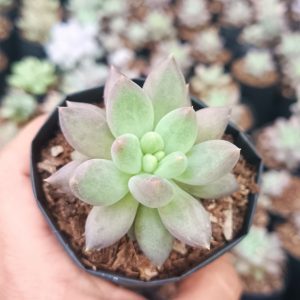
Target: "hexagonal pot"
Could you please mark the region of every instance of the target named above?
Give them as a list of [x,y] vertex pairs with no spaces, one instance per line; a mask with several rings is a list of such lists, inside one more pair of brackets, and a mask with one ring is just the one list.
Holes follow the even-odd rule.
[[[56,109],[41,128],[32,142],[31,157],[31,177],[34,195],[43,214],[52,230],[66,251],[78,267],[93,275],[106,279],[115,283],[121,285],[138,289],[152,288],[158,286],[178,281],[191,274],[218,258],[242,240],[243,237],[248,233],[252,220],[255,209],[257,194],[250,194],[248,200],[248,206],[243,226],[239,234],[232,240],[228,242],[222,247],[217,250],[210,256],[196,266],[187,271],[180,276],[154,280],[147,282],[140,280],[131,278],[111,272],[98,270],[96,271],[88,268],[83,265],[69,244],[66,237],[59,229],[47,206],[45,195],[42,186],[42,179],[38,173],[37,164],[40,160],[41,150],[54,135],[59,128],[58,119],[58,110]],[[262,169],[262,163],[253,146],[246,135],[238,130],[233,124],[230,124],[225,132],[234,136],[235,144],[242,149],[241,152],[247,161],[256,168],[257,174],[256,182],[259,182]],[[102,98],[104,86],[66,96],[68,100],[76,102],[97,103],[104,100]],[[191,98],[195,110],[201,109],[207,106],[195,98]],[[142,86],[144,80],[135,80],[136,83]],[[60,104],[65,106],[65,100]]]

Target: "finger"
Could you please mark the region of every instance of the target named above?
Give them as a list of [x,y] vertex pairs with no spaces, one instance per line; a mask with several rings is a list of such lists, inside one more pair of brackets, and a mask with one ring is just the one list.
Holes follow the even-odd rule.
[[225,255],[194,274],[185,280],[180,284],[179,291],[176,300],[202,299],[217,300],[238,300],[240,297],[242,291],[242,287],[238,276],[231,263],[229,255]]
[[43,115],[38,117],[31,122],[23,129],[19,133],[14,140],[4,147],[0,157],[0,161],[6,166],[8,171],[13,169],[13,172],[17,172],[22,174],[29,175],[30,165],[30,155],[31,143],[36,134],[45,121],[47,116]]

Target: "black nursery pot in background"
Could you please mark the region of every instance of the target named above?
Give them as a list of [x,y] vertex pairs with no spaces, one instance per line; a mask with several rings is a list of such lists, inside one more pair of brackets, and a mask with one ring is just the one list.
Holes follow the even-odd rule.
[[288,254],[288,267],[290,274],[290,280],[287,287],[287,292],[285,298],[285,300],[299,300],[300,298],[300,259],[289,253]]
[[[208,264],[228,251],[239,242],[248,233],[252,220],[255,209],[257,194],[250,194],[248,198],[248,205],[243,226],[238,235],[232,240],[228,242],[222,247],[214,252],[206,259],[180,276],[146,282],[139,280],[130,278],[116,273],[99,270],[95,271],[83,265],[74,251],[71,247],[67,238],[59,229],[47,206],[46,200],[42,185],[42,179],[38,173],[37,164],[40,160],[41,151],[55,134],[59,130],[58,119],[58,110],[56,109],[38,132],[32,143],[31,158],[31,177],[34,193],[39,206],[53,232],[56,236],[76,265],[93,275],[106,279],[115,283],[121,285],[138,289],[142,289],[151,288],[178,281]],[[256,181],[259,182],[262,169],[261,160],[246,135],[240,132],[234,125],[230,124],[225,132],[232,135],[237,146],[242,149],[241,152],[247,161],[256,168],[257,176]],[[102,97],[104,88],[103,86],[74,94],[67,97],[68,100],[76,102],[95,103],[99,103],[103,101]],[[193,98],[193,105],[196,110],[206,107],[202,102]],[[142,86],[144,80],[135,80],[136,83]],[[61,105],[66,105],[64,101]]]

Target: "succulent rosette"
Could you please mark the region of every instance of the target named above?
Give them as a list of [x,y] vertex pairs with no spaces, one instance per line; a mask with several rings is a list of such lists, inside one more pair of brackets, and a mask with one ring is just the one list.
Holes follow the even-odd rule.
[[81,200],[93,206],[86,220],[85,233],[87,249],[102,249],[115,243],[132,228],[138,244],[145,255],[157,266],[162,265],[169,255],[175,238],[190,246],[209,248],[212,232],[209,214],[202,205],[200,199],[217,198],[234,192],[239,187],[232,171],[240,156],[240,149],[228,141],[221,140],[228,122],[230,111],[226,108],[206,108],[195,112],[190,102],[184,78],[174,59],[170,57],[155,68],[146,79],[143,88],[112,68],[105,86],[104,95],[105,109],[89,104],[68,102],[66,107],[59,107],[60,127],[68,143],[79,153],[78,159],[69,163],[46,180],[51,184],[73,194]]

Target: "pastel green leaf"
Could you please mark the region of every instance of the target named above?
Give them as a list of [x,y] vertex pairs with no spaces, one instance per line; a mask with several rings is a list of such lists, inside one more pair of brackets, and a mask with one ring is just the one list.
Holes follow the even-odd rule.
[[176,178],[176,180],[187,184],[194,185],[205,185],[223,177],[225,174],[230,173],[238,161],[240,156],[240,149],[233,144],[227,141],[221,140],[211,140],[195,145],[186,155],[188,160],[188,164],[186,169],[183,174]]
[[179,186],[190,194],[191,194],[199,198],[206,199],[215,199],[227,196],[238,190],[239,186],[238,182],[233,174],[230,173],[225,175],[219,179],[208,184],[203,186],[189,185],[181,183],[179,183]]
[[112,161],[101,159],[92,159],[83,163],[76,169],[74,174],[70,180],[70,186],[73,194],[81,200],[89,204],[103,206],[111,205],[123,198],[128,192],[128,185],[129,175],[125,174],[118,169],[117,168]]
[[96,108],[99,113],[101,112],[103,116],[104,118],[106,113],[104,109],[97,106],[93,104],[85,103],[81,102],[67,101],[66,100],[67,107],[74,108],[91,109],[95,110],[94,109]]
[[142,167],[144,172],[148,173],[152,173],[156,168],[158,164],[158,160],[157,160],[156,156],[155,156],[151,154],[147,154],[143,156],[142,161]]
[[67,164],[61,168],[49,177],[44,180],[53,186],[59,189],[63,192],[69,194],[71,194],[71,190],[69,185],[69,181],[76,169],[83,161],[72,161]]
[[159,163],[157,168],[154,173],[155,174],[168,179],[180,176],[185,170],[187,166],[187,159],[184,153],[178,151],[170,154],[163,158]]
[[172,185],[169,181],[165,179],[155,175],[145,174],[142,174],[131,177],[128,184],[129,189],[135,199],[144,205],[151,208],[155,208],[163,206],[167,204],[171,201],[173,194],[173,189]]
[[177,187],[174,192],[173,200],[166,206],[158,208],[159,215],[160,215],[162,222],[169,232],[176,238],[186,244],[195,247],[203,247],[209,249],[212,232],[209,214],[204,208],[200,202],[184,191]]
[[175,151],[180,151],[184,153],[191,149],[196,139],[198,130],[197,125],[196,114],[192,107],[182,107],[174,110],[170,112],[162,118],[156,126],[155,131],[160,134],[165,144],[165,150],[166,155]]
[[156,132],[150,131],[152,132],[147,132],[141,139],[141,147],[144,153],[147,153],[152,154],[156,152],[160,151],[164,149],[164,142],[161,136]]
[[144,91],[149,96],[152,101],[154,109],[155,121],[156,125],[162,117],[171,111],[180,107],[189,106],[191,101],[188,98],[188,92],[183,75],[174,58],[170,56],[169,58],[158,65],[151,71],[146,80],[143,87]]
[[124,76],[119,79],[109,91],[107,96],[106,109],[107,122],[111,130],[115,137],[119,136],[126,133],[130,133],[135,135],[140,138],[147,132],[153,129],[154,114],[152,104],[150,100],[139,86]]
[[162,223],[159,215],[157,209],[150,208],[140,205],[136,216],[135,223],[135,236],[138,243],[141,249],[146,256],[157,266],[161,266],[169,256],[173,246],[173,238],[170,234],[166,229]]
[[110,158],[110,151],[112,143],[114,139],[106,122],[105,115],[101,109],[91,105],[77,104],[76,105],[72,104],[72,107],[59,107],[59,117],[60,127],[68,143],[76,150],[86,156],[92,158]]
[[228,124],[230,117],[230,108],[226,107],[212,107],[208,108],[201,109],[196,112],[198,128],[198,135],[195,143],[199,143],[207,140],[211,140],[220,139],[223,135]]
[[128,232],[134,221],[134,220],[138,206],[138,202],[132,198],[129,192],[125,197],[116,203],[112,205],[108,206],[97,206],[93,207],[88,216],[86,222],[85,227],[86,247],[89,251],[89,249],[101,249],[109,246],[113,244],[119,240]]
[[106,106],[106,104],[112,88],[120,78],[125,77],[125,75],[124,75],[117,70],[113,65],[112,67],[111,65],[109,74],[105,84],[104,93],[104,101]]
[[142,153],[139,140],[135,135],[131,134],[125,134],[120,136],[116,139],[112,145],[111,152],[112,160],[117,167],[122,171],[129,174],[135,174],[140,172],[142,167]]

